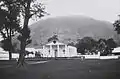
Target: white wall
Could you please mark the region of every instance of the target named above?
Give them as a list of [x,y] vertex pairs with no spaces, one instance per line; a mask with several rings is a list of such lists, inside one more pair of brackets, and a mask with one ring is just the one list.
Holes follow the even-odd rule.
[[[77,56],[77,48],[72,46],[67,46],[66,44],[65,51],[64,53],[63,50],[64,49],[59,48],[59,52],[57,57],[70,57]],[[42,53],[43,55],[43,57],[55,57],[55,53],[54,50],[51,50],[51,52],[49,52],[49,48],[44,48]]]
[[77,56],[77,48],[72,46],[68,46],[69,56],[70,57]]
[[[0,60],[9,60],[9,53],[0,53]],[[12,54],[12,58],[17,58],[18,59],[19,58],[19,54],[13,53]]]
[[118,59],[118,56],[100,56],[100,59]]

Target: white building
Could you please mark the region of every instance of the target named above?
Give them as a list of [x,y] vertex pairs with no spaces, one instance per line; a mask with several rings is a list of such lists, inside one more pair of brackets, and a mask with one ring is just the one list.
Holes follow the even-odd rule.
[[72,46],[68,46],[68,45],[57,41],[53,41],[43,46],[42,56],[45,57],[72,57],[77,56],[77,48]]
[[[0,47],[0,60],[9,60],[9,52],[8,51],[4,51],[4,49]],[[17,53],[12,53],[12,58],[18,58],[19,56],[19,54]]]
[[120,55],[120,47],[116,47],[118,48],[114,48],[114,51],[113,49],[112,54],[116,55]]

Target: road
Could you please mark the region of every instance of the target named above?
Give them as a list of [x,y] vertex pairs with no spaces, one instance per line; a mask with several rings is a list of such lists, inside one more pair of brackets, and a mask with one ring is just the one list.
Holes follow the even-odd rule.
[[22,69],[10,68],[1,68],[0,71],[0,79],[120,79],[120,60],[88,60],[82,61],[75,59],[77,60],[52,60],[48,62],[35,64],[31,65],[27,65],[27,67]]

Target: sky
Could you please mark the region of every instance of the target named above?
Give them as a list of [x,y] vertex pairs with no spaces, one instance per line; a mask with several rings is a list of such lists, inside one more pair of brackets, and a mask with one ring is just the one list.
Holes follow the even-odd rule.
[[46,11],[51,15],[44,17],[46,18],[51,17],[62,16],[77,15],[82,15],[86,16],[91,17],[98,20],[103,20],[111,22],[113,22],[118,19],[118,16],[116,16],[120,14],[120,0],[37,0],[38,2],[42,2],[46,7]]

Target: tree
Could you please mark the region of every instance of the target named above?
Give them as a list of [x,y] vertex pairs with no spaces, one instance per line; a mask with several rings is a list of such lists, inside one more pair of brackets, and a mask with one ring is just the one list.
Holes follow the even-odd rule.
[[98,42],[98,46],[97,47],[99,52],[100,50],[100,55],[102,55],[103,56],[108,54],[107,47],[107,40],[105,39],[99,39]]
[[6,20],[5,18],[7,15],[6,11],[0,8],[0,19],[1,17],[0,22],[0,26],[2,26]]
[[81,39],[76,45],[77,49],[77,52],[83,54],[85,54],[85,45],[82,41],[81,43]]
[[44,10],[46,8],[42,5],[44,4],[38,3],[36,3],[36,0],[19,0],[19,1],[21,5],[21,14],[24,20],[23,25],[23,26],[19,32],[20,34],[18,38],[20,40],[21,44],[20,46],[21,50],[18,61],[18,67],[22,66],[25,62],[24,63],[25,49],[26,45],[30,43],[31,42],[30,35],[30,30],[28,26],[29,20],[34,17],[38,17],[39,18],[43,17],[46,13]]
[[68,45],[73,46],[75,46],[74,42],[69,42]]
[[[114,29],[117,33],[118,34],[120,34],[120,19],[118,20],[117,20],[113,23]],[[119,16],[120,18],[120,15],[118,15]]]
[[117,45],[115,41],[114,42],[113,38],[111,38],[107,40],[107,46],[108,54],[111,54],[113,49],[117,47]]
[[53,36],[48,39],[48,42],[59,40],[58,37],[57,33],[56,35],[55,33]]
[[0,14],[2,17],[3,18],[0,24],[0,32],[3,38],[2,43],[2,48],[7,51],[9,51],[9,58],[11,61],[12,55],[13,50],[14,52],[12,42],[12,37],[16,34],[17,30],[18,28],[19,30],[19,18],[18,20],[19,14],[19,7],[18,9],[19,5],[17,1],[18,0],[1,0],[0,3]]
[[92,53],[94,47],[96,46],[97,42],[91,37],[85,37],[81,39],[80,39],[76,45],[77,49],[77,52],[80,53],[84,54],[87,53],[88,55],[88,52]]
[[[118,34],[120,34],[120,14],[119,16],[118,14],[119,18],[118,20],[117,20],[113,23],[114,29],[117,33]],[[119,36],[115,36],[117,37],[118,40],[119,38]],[[119,44],[119,41],[118,42]]]
[[98,50],[100,51],[100,55],[104,55],[102,56],[106,55],[111,54],[113,49],[116,47],[117,47],[117,45],[113,39],[114,38],[108,38],[110,39],[105,40],[107,39],[99,39],[98,44]]

